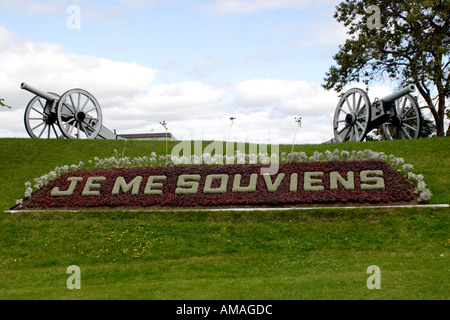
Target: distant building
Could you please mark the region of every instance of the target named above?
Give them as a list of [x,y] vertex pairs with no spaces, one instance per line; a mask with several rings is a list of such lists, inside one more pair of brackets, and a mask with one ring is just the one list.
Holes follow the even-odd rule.
[[138,134],[119,134],[119,136],[125,139],[132,140],[144,140],[163,141],[167,139],[169,141],[176,141],[177,139],[170,133],[142,133]]

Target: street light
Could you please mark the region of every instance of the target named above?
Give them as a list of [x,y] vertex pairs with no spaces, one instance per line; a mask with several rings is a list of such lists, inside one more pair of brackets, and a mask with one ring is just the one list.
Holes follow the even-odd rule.
[[166,157],[168,153],[168,139],[167,134],[168,136],[167,129],[168,131],[167,126],[167,125],[166,121],[161,121],[163,122],[158,122],[165,128],[166,132],[166,139],[165,137],[166,143]]
[[228,156],[228,148],[229,138],[231,130],[231,128],[233,124],[233,121],[237,118],[233,117],[228,118],[231,120],[231,124],[229,129],[226,143],[226,154],[224,155]]
[[301,119],[301,117],[295,117],[295,122],[297,123],[297,127],[294,135],[293,145],[292,146],[291,153],[293,153],[295,143],[296,135],[298,130],[301,126],[302,117]]

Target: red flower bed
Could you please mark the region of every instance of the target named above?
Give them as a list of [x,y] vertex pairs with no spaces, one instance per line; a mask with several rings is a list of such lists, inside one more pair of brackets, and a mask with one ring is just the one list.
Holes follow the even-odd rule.
[[[101,169],[76,171],[65,174],[49,184],[24,202],[22,209],[45,208],[146,207],[195,207],[307,205],[318,204],[324,205],[339,204],[372,204],[410,202],[416,199],[413,186],[385,162],[370,160],[363,161],[346,161],[287,163],[280,164],[278,173],[270,177],[273,184],[278,174],[285,173],[284,178],[275,192],[268,191],[267,183],[259,171],[268,165],[214,165],[190,166],[184,165],[169,167],[154,167],[123,169]],[[361,188],[361,171],[381,170],[384,181],[384,189],[368,190]],[[206,177],[213,174],[224,174],[229,176],[227,186],[223,193],[204,193]],[[180,187],[179,176],[188,174],[200,176],[200,180],[193,182],[199,186],[195,194],[179,194],[175,191]],[[339,183],[336,190],[330,189],[330,172],[338,172],[345,180],[349,171],[354,173],[354,188],[349,190]],[[123,177],[125,182],[129,183],[138,176],[143,177],[137,192],[119,190],[118,195],[113,192],[117,177]],[[233,192],[233,183],[235,175],[239,174],[243,177],[240,186],[245,187],[249,185],[251,174],[257,174],[256,190],[249,192]],[[304,188],[305,172],[322,172],[323,176],[313,185],[324,187],[319,191],[309,191]],[[166,176],[166,180],[154,181],[163,185],[152,188],[162,191],[162,194],[145,194],[144,190],[149,176]],[[70,196],[54,196],[51,191],[57,188],[63,191],[68,189],[71,183],[67,179],[71,177],[82,178]],[[98,191],[98,195],[83,195],[88,177],[106,177],[105,181],[96,181],[97,186],[91,186],[90,190]],[[290,190],[292,173],[298,174],[296,191]],[[215,179],[209,188],[219,188],[221,180]]]

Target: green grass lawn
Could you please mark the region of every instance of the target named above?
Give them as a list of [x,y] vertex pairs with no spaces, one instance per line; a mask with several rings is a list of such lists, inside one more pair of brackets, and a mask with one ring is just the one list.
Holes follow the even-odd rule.
[[[450,299],[450,210],[446,208],[374,208],[344,209],[329,209],[237,212],[231,211],[187,211],[135,212],[119,211],[75,212],[45,212],[1,213],[0,218],[0,299]],[[111,156],[117,151],[131,157],[149,155],[152,151],[165,154],[165,142],[0,139],[0,210],[7,210],[23,195],[25,182],[48,172],[57,166]],[[371,149],[404,158],[406,163],[414,164],[414,172],[424,174],[426,184],[434,194],[431,203],[449,203],[449,137],[415,140],[312,145],[297,145],[294,151],[305,151],[309,157],[314,151]],[[69,290],[65,284],[69,276],[66,272],[69,265],[78,265],[81,271],[81,290]],[[368,290],[366,284],[369,275],[366,271],[370,265],[378,265],[381,271],[381,289]],[[290,152],[291,146],[280,146],[281,151]],[[175,147],[176,142],[170,142],[169,148]]]

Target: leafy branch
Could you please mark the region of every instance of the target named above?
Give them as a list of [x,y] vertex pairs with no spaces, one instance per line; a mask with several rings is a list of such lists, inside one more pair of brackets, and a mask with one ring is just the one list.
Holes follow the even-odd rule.
[[0,99],[0,104],[2,107],[11,108],[11,106],[5,104],[4,102],[5,100],[1,98]]

